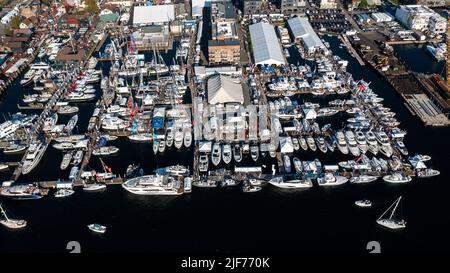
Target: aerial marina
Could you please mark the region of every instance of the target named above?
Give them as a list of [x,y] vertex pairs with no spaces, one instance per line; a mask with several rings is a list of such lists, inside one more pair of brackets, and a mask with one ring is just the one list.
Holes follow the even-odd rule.
[[[349,12],[328,8],[324,11],[307,2],[314,11],[296,14],[279,12],[272,15],[241,12],[231,1],[213,1],[210,7],[193,7],[191,12],[177,14],[184,1],[152,1],[150,5],[132,2],[119,14],[102,3],[99,7],[102,12],[88,16],[103,18],[115,13],[117,19],[88,27],[79,27],[83,19],[65,11],[64,16],[77,19],[77,28],[67,23],[67,30],[35,34],[28,50],[7,62],[9,69],[21,67],[3,90],[1,106],[3,119],[0,125],[1,224],[10,229],[31,230],[34,221],[9,218],[16,204],[55,202],[68,204],[86,198],[91,206],[112,192],[121,195],[120,202],[192,202],[202,202],[210,197],[233,199],[229,193],[251,200],[266,199],[268,192],[279,198],[303,198],[308,194],[341,195],[343,190],[353,193],[341,196],[354,210],[374,210],[379,217],[369,220],[383,230],[407,230],[407,221],[398,215],[402,201],[412,187],[431,187],[448,175],[439,149],[431,150],[416,144],[422,141],[433,142],[433,134],[448,134],[448,111],[420,84],[416,96],[397,89],[400,76],[374,63],[374,57],[361,49],[352,28],[371,28],[362,14],[349,21]],[[90,230],[89,236],[105,236],[115,230],[101,215],[98,220],[90,215],[78,227]],[[434,62],[445,62],[445,40],[441,34],[440,41],[424,47],[423,55],[430,54]],[[359,193],[380,185],[372,201]],[[434,82],[432,76],[414,75],[416,80]],[[373,17],[388,20],[386,16],[377,14]],[[166,18],[157,14],[162,10],[168,14]],[[424,135],[424,130],[441,130]],[[324,16],[331,16],[332,20],[324,21]],[[423,120],[423,125],[411,113]],[[19,7],[26,5],[16,1]]]

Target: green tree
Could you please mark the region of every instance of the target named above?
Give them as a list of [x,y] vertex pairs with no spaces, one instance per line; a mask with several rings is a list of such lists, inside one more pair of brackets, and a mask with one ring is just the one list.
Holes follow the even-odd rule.
[[88,12],[94,13],[97,14],[100,12],[100,8],[99,8],[96,0],[86,0],[86,6],[85,10]]
[[10,27],[13,29],[18,29],[20,28],[21,20],[20,16],[16,16],[12,18],[10,22]]
[[369,8],[368,7],[368,3],[367,0],[361,0],[360,5],[359,3],[358,8],[365,9]]

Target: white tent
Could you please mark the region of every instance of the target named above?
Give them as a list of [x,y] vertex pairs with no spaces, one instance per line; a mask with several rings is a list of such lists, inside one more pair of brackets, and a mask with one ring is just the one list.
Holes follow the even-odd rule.
[[413,158],[409,158],[411,159],[409,160],[414,169],[425,169],[427,168],[424,162],[417,157],[411,157]]
[[163,23],[167,23],[173,21],[175,18],[175,12],[174,5],[155,5],[151,6],[134,6],[133,23],[135,25],[145,25]]
[[212,143],[209,141],[205,142],[200,142],[199,145],[199,152],[211,152],[212,148]]
[[305,115],[305,119],[312,120],[312,119],[316,119],[317,115],[316,111],[313,109],[307,108],[303,110]]
[[267,23],[261,23],[253,24],[249,27],[251,38],[254,60],[255,65],[285,65],[285,60],[282,53],[280,45],[273,26]]
[[293,153],[294,150],[292,141],[291,137],[280,137],[279,141],[280,143],[280,152],[283,153]]
[[208,101],[210,104],[233,103],[238,103],[243,104],[244,102],[243,89],[241,84],[236,82],[232,79],[223,75],[217,74],[212,76],[208,80],[207,84],[208,94]]

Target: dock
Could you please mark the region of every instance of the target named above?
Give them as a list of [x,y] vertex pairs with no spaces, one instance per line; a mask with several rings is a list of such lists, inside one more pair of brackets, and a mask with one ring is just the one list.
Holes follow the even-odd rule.
[[339,37],[342,42],[343,42],[345,46],[349,51],[352,55],[358,62],[361,66],[365,66],[365,62],[364,61],[358,53],[354,48],[348,39],[347,36],[341,35]]

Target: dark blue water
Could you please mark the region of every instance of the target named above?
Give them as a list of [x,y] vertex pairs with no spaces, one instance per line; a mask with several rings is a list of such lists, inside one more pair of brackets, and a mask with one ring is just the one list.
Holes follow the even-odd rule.
[[[380,181],[367,185],[344,185],[340,187],[327,189],[316,187],[303,191],[288,192],[268,186],[256,194],[244,194],[238,189],[197,189],[180,197],[146,197],[131,195],[118,186],[110,186],[104,193],[87,193],[79,190],[71,197],[59,201],[50,196],[34,201],[24,201],[0,200],[15,216],[28,220],[29,226],[21,231],[11,231],[0,228],[0,251],[33,252],[64,252],[68,241],[79,241],[84,252],[111,251],[123,251],[178,252],[197,251],[218,253],[269,252],[364,252],[368,241],[379,240],[383,252],[430,252],[446,250],[449,239],[449,175],[447,155],[450,151],[446,142],[450,134],[448,128],[440,129],[426,128],[408,112],[399,96],[369,68],[360,66],[345,50],[338,48],[338,39],[327,37],[335,54],[349,61],[348,71],[357,79],[364,78],[385,100],[385,105],[393,109],[402,123],[401,127],[409,132],[405,141],[411,153],[419,152],[433,156],[433,167],[441,171],[441,176],[425,180],[416,179],[408,185],[388,185]],[[169,151],[162,155],[154,156],[150,145],[130,143],[125,139],[120,139],[113,143],[121,149],[119,155],[104,160],[116,173],[123,173],[129,163],[140,163],[148,173],[158,167],[176,163],[191,164],[193,155],[191,150]],[[403,211],[408,226],[403,232],[393,232],[385,230],[376,225],[375,220],[400,195],[404,196]],[[59,176],[59,165],[62,154],[49,148],[45,157],[35,171],[29,176],[30,181]],[[301,153],[296,154],[301,160],[319,158],[325,163],[335,163],[343,158],[337,154]],[[20,88],[11,89],[1,105],[1,110],[12,112],[21,92]],[[86,225],[95,221],[106,225],[110,228],[104,236],[97,236],[87,230]],[[369,197],[375,204],[371,209],[359,209],[354,206],[354,200]],[[93,157],[89,165],[95,169],[100,167],[99,160]],[[93,111],[92,106],[86,105],[86,113],[87,119]],[[414,54],[414,59],[429,58],[424,54]],[[299,100],[316,100],[309,97],[300,97]]]

